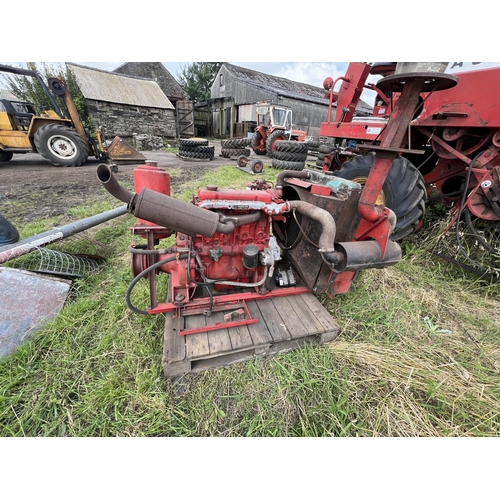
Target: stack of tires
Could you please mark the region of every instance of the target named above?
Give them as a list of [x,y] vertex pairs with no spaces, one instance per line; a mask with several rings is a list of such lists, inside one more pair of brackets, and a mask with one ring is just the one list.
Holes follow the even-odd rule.
[[179,156],[186,158],[201,159],[205,159],[212,160],[214,157],[214,146],[209,146],[209,141],[205,139],[199,138],[194,138],[190,139],[179,139]]
[[272,158],[272,167],[281,170],[296,170],[298,171],[303,170],[308,154],[308,144],[304,142],[281,140],[276,142],[276,148]]
[[332,150],[332,146],[328,144],[319,144],[317,150],[318,152],[317,157],[316,166],[322,168],[323,166],[324,160],[327,155],[331,154]]
[[319,152],[318,150],[321,143],[318,141],[309,141],[307,142],[308,150],[309,154],[313,156],[317,156]]
[[235,139],[223,140],[221,143],[221,156],[227,158],[237,158],[243,155],[248,157],[251,153],[250,149],[247,148],[250,144],[251,140],[246,138]]

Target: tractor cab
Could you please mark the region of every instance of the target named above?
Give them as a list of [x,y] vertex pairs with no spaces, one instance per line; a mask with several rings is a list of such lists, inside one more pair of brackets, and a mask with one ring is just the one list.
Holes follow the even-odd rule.
[[292,110],[289,106],[274,104],[270,101],[261,101],[256,103],[257,125],[254,132],[251,145],[253,150],[256,154],[267,154],[272,157],[276,147],[276,142],[281,140],[296,141],[305,141],[306,134],[304,131],[292,129]]
[[0,99],[0,113],[6,113],[5,118],[3,121],[7,123],[9,122],[13,130],[28,130],[31,123],[31,118],[36,115],[34,108],[30,103],[5,99]]
[[263,126],[269,128],[271,132],[276,129],[284,130],[288,138],[290,137],[292,126],[292,109],[285,106],[270,103],[262,104],[259,103],[256,108],[258,126]]

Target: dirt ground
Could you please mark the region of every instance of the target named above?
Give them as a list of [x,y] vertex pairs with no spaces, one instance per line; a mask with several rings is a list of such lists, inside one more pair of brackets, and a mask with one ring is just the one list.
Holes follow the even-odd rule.
[[[110,195],[102,186],[96,175],[96,169],[101,162],[91,157],[87,164],[81,167],[65,168],[53,166],[39,154],[16,154],[10,162],[0,162],[0,213],[20,224],[46,217],[64,217],[68,208],[79,206],[83,203],[93,203],[110,199]],[[221,165],[236,164],[235,160],[220,157],[220,142],[214,142],[215,150],[214,159],[210,161],[194,160],[184,160],[170,152],[142,152],[146,159],[157,162],[158,166],[167,170],[174,167],[183,169],[182,180],[171,177],[171,186],[173,191],[177,182],[185,182],[201,176],[208,170]],[[118,164],[118,171],[115,175],[119,182],[128,182],[129,186],[133,186],[133,171],[140,163]],[[116,200],[116,207],[123,203]]]

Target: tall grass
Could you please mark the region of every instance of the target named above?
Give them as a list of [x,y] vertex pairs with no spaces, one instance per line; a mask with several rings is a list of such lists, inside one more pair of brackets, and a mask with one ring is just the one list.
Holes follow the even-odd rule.
[[[404,259],[392,268],[363,271],[348,293],[331,299],[323,295],[319,298],[341,327],[340,337],[330,343],[174,379],[165,379],[161,364],[164,316],[137,316],[126,308],[124,294],[131,279],[130,259],[126,249],[133,239],[129,229],[135,219],[126,215],[103,226],[94,237],[113,246],[114,254],[97,274],[74,282],[69,299],[57,318],[41,327],[18,351],[0,362],[0,436],[497,436],[500,432],[500,315],[498,307],[499,285],[489,283],[432,255],[425,243],[433,234],[419,233],[403,245]],[[224,187],[244,188],[250,177],[234,167],[220,167],[203,178],[179,185],[174,195],[189,200],[200,185],[215,184]],[[78,217],[94,215],[90,209],[83,206],[74,210]],[[147,286],[137,287],[137,300],[147,300]],[[277,173],[269,169],[265,177],[273,181]]]

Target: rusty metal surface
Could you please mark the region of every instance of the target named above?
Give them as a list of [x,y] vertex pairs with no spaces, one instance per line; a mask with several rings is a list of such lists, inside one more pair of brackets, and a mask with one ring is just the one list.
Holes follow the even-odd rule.
[[140,152],[135,149],[124,139],[118,136],[116,136],[106,150],[107,155],[111,160],[120,161],[145,161],[146,159]]
[[6,356],[14,352],[43,322],[56,316],[66,300],[70,287],[70,281],[38,275],[30,272],[0,267],[0,357]]

